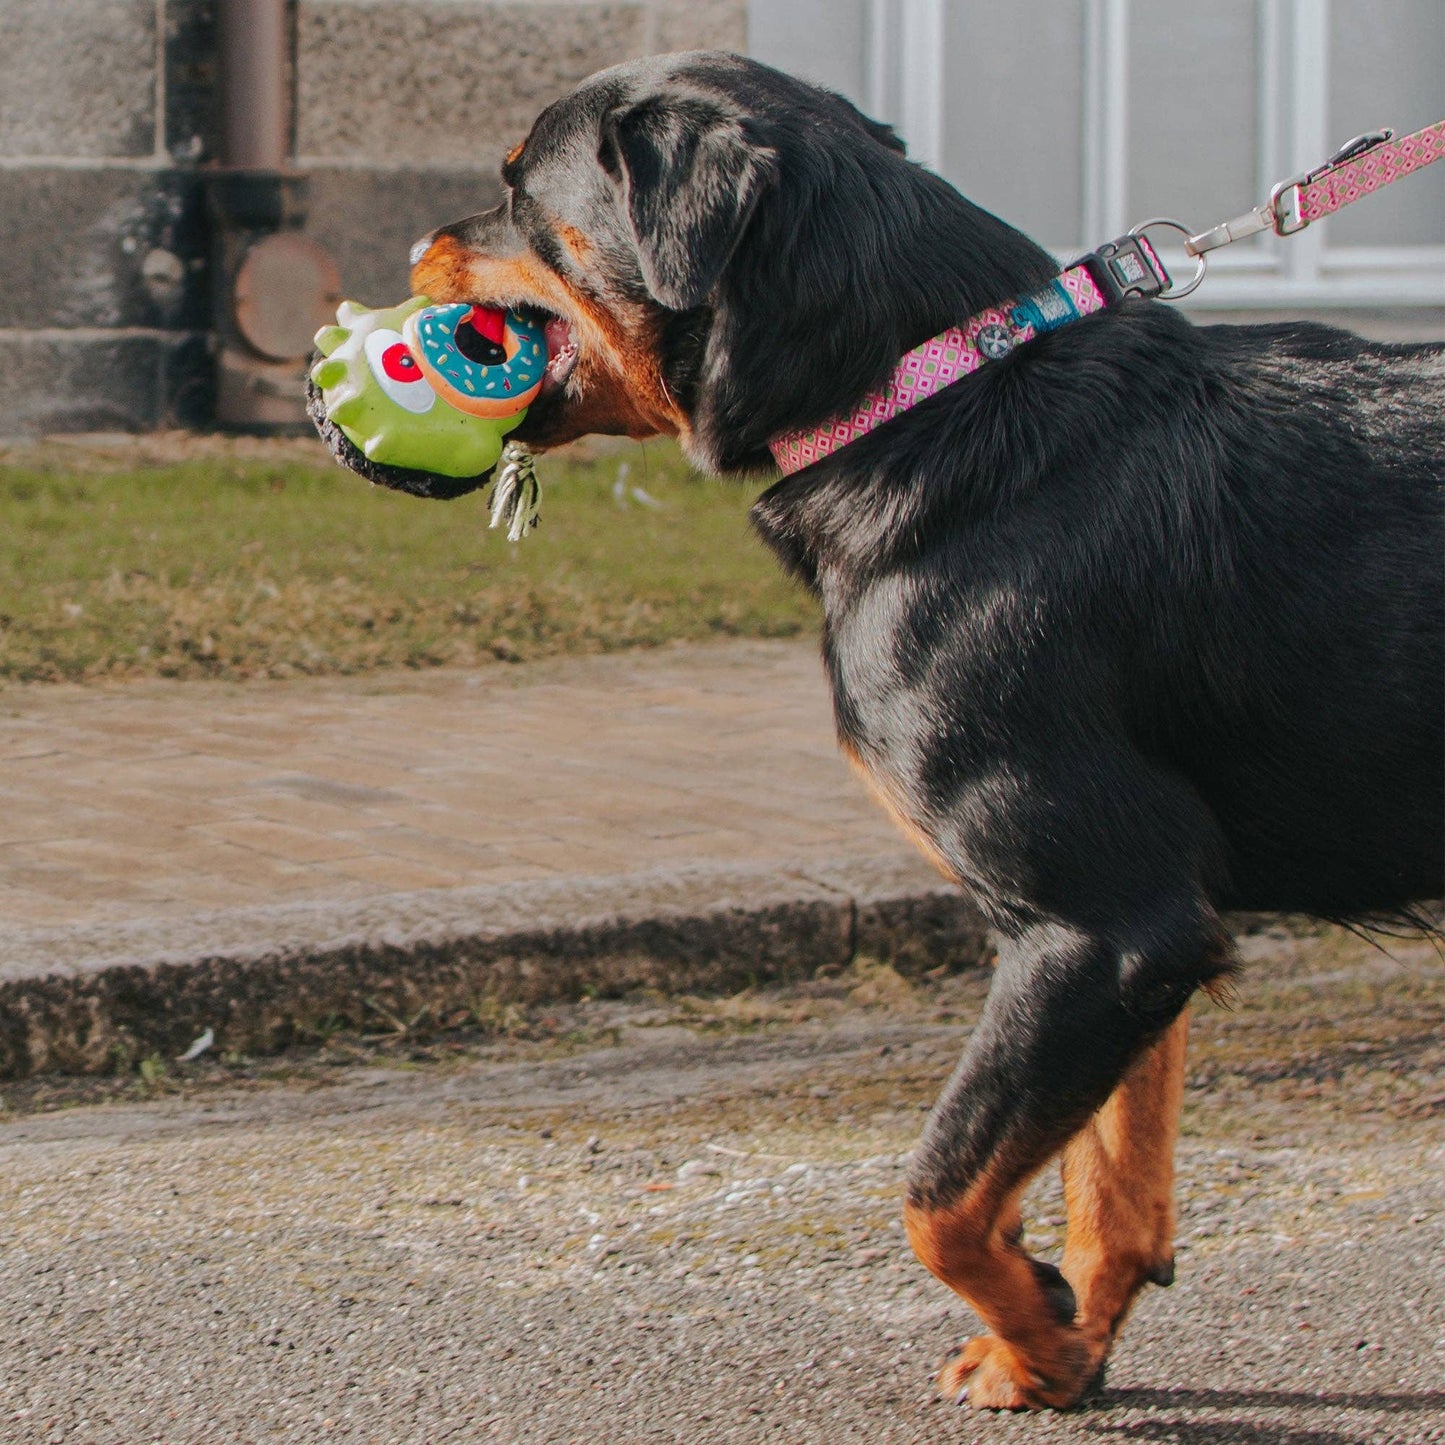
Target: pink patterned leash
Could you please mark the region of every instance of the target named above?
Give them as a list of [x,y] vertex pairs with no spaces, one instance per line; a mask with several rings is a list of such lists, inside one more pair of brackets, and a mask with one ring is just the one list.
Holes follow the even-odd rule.
[[[1268,229],[1282,236],[1294,234],[1316,221],[1445,156],[1445,119],[1397,140],[1391,128],[1361,135],[1345,144],[1321,166],[1288,179],[1273,188],[1268,202],[1238,217],[1188,239],[1185,251],[1202,259],[1206,252]],[[1203,278],[1202,268],[1189,289]]]
[[[1320,167],[1276,185],[1267,204],[1195,236],[1177,221],[1153,219],[1075,262],[1037,291],[988,309],[912,349],[900,361],[884,390],[869,395],[854,412],[818,427],[784,434],[769,444],[781,473],[787,476],[827,456],[941,390],[1040,335],[1136,296],[1178,299],[1196,288],[1205,277],[1206,252],[1268,229],[1287,236],[1445,155],[1445,120],[1396,141],[1390,129],[1354,138]],[[1143,233],[1155,226],[1166,226],[1188,236],[1185,251],[1199,261],[1194,277],[1177,289]]]

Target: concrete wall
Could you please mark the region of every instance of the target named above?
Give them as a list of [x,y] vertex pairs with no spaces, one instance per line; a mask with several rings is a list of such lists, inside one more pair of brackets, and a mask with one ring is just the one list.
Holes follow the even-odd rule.
[[0,300],[0,432],[55,426],[66,429],[154,424],[164,414],[190,417],[201,400],[195,381],[204,360],[204,245],[192,160],[184,152],[207,104],[207,79],[181,57],[193,53],[207,18],[202,0],[172,0],[162,31],[155,0],[0,0]]
[[[216,149],[215,0],[0,0],[0,436],[41,431],[134,430],[206,424],[210,414],[208,237],[202,176]],[[596,68],[651,51],[710,46],[745,48],[746,0],[294,0],[295,159],[313,178],[308,231],[334,254],[346,294],[374,304],[401,299],[407,292],[406,249],[427,228],[494,203],[499,158],[525,131],[536,110]]]

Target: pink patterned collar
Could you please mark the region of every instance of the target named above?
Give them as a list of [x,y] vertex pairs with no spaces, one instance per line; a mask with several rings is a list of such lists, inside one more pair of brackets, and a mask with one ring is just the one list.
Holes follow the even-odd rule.
[[992,361],[1000,360],[1027,341],[1119,302],[1129,295],[1156,296],[1169,289],[1170,279],[1153,248],[1143,236],[1131,234],[1102,247],[1073,264],[1043,286],[1018,299],[987,308],[960,326],[952,327],[908,352],[900,361],[883,391],[869,394],[855,411],[818,427],[784,434],[769,444],[780,471],[786,476],[818,461]]
[[[884,390],[866,397],[855,411],[818,427],[785,434],[769,444],[780,469],[786,476],[818,461],[986,364],[1007,357],[1016,347],[1048,331],[1118,303],[1127,295],[1181,297],[1203,280],[1207,252],[1267,229],[1285,237],[1398,179],[1445,157],[1444,119],[1400,139],[1389,129],[1355,137],[1315,170],[1302,173],[1276,186],[1266,204],[1197,236],[1176,221],[1152,220],[1076,262],[1041,288],[1018,299],[995,306],[921,344],[902,358]],[[1143,233],[1154,226],[1167,226],[1188,236],[1185,249],[1199,264],[1193,279],[1173,290],[1168,276]]]

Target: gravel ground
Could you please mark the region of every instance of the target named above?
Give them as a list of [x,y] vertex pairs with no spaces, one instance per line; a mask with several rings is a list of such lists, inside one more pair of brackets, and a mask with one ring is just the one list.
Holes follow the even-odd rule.
[[[714,1000],[600,1002],[502,1021],[493,1037],[332,1041],[326,1048],[268,1064],[203,1061],[139,1082],[10,1085],[0,1136],[0,1442],[107,1442],[644,1442],[1200,1441],[1312,1445],[1445,1441],[1445,968],[1428,944],[1391,942],[1389,956],[1343,934],[1261,933],[1243,941],[1251,962],[1234,1011],[1199,1005],[1182,1145],[1179,1282],[1143,1297],[1101,1394],[1072,1416],[983,1417],[929,1400],[929,1371],[971,1329],[969,1313],[915,1264],[898,1222],[906,1154],[979,1006],[985,980],[976,974],[913,985],[876,966],[799,988]],[[1061,1245],[1060,1197],[1051,1175],[1029,1207],[1030,1241],[1047,1254]]]

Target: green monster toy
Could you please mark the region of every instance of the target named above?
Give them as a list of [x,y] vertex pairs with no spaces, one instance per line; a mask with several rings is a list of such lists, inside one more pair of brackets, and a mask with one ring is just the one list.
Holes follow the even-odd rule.
[[527,406],[539,390],[549,355],[543,329],[510,311],[466,304],[434,305],[425,297],[413,297],[396,307],[374,310],[346,301],[338,308],[336,325],[323,328],[314,339],[321,358],[310,371],[309,411],[322,437],[342,464],[375,482],[423,496],[451,498],[473,490],[503,461],[494,486],[491,526],[507,521],[509,538],[517,541],[536,521],[539,492],[527,449],[503,440],[525,417]]

